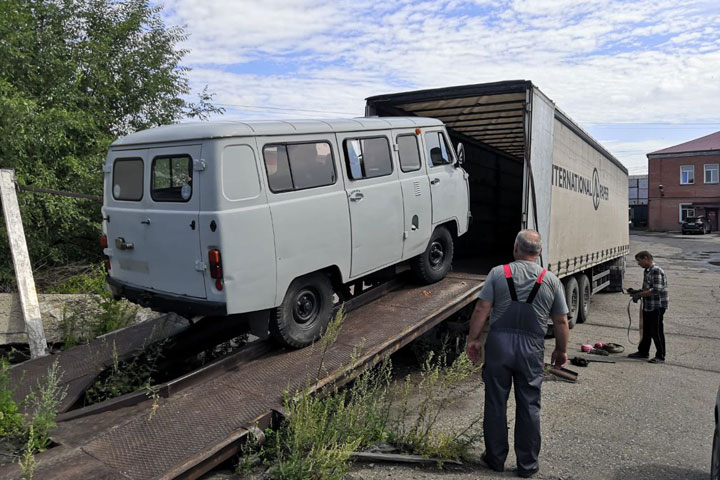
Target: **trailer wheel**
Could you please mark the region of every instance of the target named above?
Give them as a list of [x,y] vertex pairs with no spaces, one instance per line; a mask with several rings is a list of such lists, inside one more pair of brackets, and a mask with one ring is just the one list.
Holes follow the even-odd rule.
[[291,283],[280,306],[275,309],[273,317],[270,323],[270,332],[275,340],[283,345],[294,348],[301,348],[308,345],[320,337],[329,323],[333,309],[333,286],[328,276],[320,273],[315,273],[298,278]]
[[569,328],[573,328],[578,318],[578,314],[580,307],[580,294],[577,280],[573,277],[568,277],[564,283],[566,300],[569,312],[568,313],[568,320]]
[[443,279],[447,274],[451,267],[454,251],[453,237],[445,227],[437,227],[431,236],[426,250],[411,261],[411,268],[418,279],[426,283],[434,283]]
[[588,276],[584,274],[579,274],[576,276],[577,280],[579,293],[579,307],[577,323],[584,323],[589,317],[589,306],[592,293],[590,282]]

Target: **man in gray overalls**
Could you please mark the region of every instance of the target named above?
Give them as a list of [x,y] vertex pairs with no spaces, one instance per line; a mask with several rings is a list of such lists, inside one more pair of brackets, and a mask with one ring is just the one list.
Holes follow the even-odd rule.
[[538,458],[541,444],[540,423],[540,402],[544,357],[544,338],[549,319],[553,320],[556,345],[550,361],[559,368],[567,362],[567,347],[569,334],[567,316],[568,310],[562,285],[556,276],[542,268],[537,262],[541,249],[541,236],[534,230],[523,230],[517,235],[514,247],[514,263],[493,268],[486,279],[471,319],[467,350],[470,360],[476,362],[483,347],[481,335],[491,309],[490,330],[485,343],[485,360],[482,377],[485,385],[484,428],[485,451],[481,460],[495,471],[503,471],[509,448],[508,441],[506,407],[511,387],[514,383],[516,405],[515,448],[518,476],[525,478],[533,476],[539,469]]

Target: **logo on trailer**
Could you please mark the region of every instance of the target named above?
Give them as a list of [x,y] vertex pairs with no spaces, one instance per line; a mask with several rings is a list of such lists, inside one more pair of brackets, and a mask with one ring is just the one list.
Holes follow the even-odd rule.
[[600,182],[600,176],[596,167],[593,171],[592,180],[571,171],[563,167],[553,165],[552,185],[584,195],[592,197],[594,209],[598,209],[602,200],[606,201],[609,200],[609,188]]

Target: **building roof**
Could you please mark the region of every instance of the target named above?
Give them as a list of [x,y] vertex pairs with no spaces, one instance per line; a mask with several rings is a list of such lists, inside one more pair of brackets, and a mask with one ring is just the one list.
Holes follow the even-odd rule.
[[720,150],[720,131],[683,143],[650,153],[648,155],[662,154],[681,153]]
[[393,128],[408,128],[437,126],[442,125],[441,121],[432,118],[410,117],[374,118],[359,117],[351,119],[296,120],[278,121],[223,121],[183,123],[153,128],[133,133],[118,139],[111,145],[115,147],[132,145],[229,137],[250,136],[262,136],[296,134],[308,134],[349,131],[378,130]]

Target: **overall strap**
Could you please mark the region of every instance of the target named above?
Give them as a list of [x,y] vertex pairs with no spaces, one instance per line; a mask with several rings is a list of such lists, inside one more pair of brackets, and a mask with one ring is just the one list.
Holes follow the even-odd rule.
[[517,296],[512,275],[511,269],[509,264],[505,264],[507,265],[503,265],[505,276],[512,301],[518,301]]
[[538,292],[542,284],[543,279],[546,273],[546,269],[543,269],[539,276],[538,277],[535,284],[532,289],[531,292],[526,301],[529,305],[530,304],[534,301],[534,299]]

